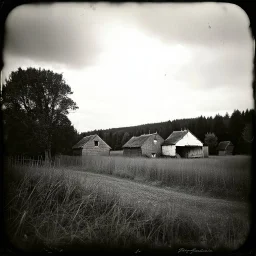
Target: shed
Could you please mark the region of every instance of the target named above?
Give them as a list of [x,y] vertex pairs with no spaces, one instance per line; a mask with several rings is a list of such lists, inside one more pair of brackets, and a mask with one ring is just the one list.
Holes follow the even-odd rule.
[[209,150],[208,146],[203,146],[203,150],[204,158],[208,158],[209,156]]
[[218,155],[222,156],[227,155],[232,155],[233,153],[234,146],[231,141],[221,141],[218,146]]
[[76,144],[72,147],[73,151],[73,155],[79,156],[84,155],[109,155],[111,147],[103,140],[96,134],[94,135],[90,135],[83,138]]
[[203,148],[203,143],[194,135],[188,130],[184,130],[182,131],[173,131],[169,137],[165,140],[162,146],[162,155],[165,156],[175,157],[192,158],[200,158],[204,157]]
[[123,155],[126,156],[142,156],[153,157],[153,158],[161,156],[161,145],[163,144],[164,140],[159,134],[155,133],[151,134],[145,134],[137,137],[133,136],[128,142],[123,145]]

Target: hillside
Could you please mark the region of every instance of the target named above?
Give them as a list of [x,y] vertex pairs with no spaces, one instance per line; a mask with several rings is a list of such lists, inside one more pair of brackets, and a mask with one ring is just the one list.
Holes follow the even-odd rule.
[[172,121],[168,121],[157,123],[151,123],[128,127],[110,128],[112,129],[98,130],[84,132],[80,134],[79,139],[85,136],[94,134],[96,133],[102,138],[110,145],[113,150],[120,150],[124,144],[133,136],[138,136],[144,134],[157,132],[159,134],[165,139],[173,132],[171,131],[180,130],[186,128],[190,130],[194,134],[203,142],[207,132],[213,132],[218,137],[218,141],[227,140],[231,140],[236,147],[237,152],[245,153],[249,151],[248,146],[242,139],[242,133],[246,124],[251,123],[252,119],[255,114],[255,110],[248,110],[241,112],[239,110],[235,110],[230,117],[227,113],[225,116],[217,115],[214,117],[205,117],[201,116],[196,118],[182,119],[176,119]]

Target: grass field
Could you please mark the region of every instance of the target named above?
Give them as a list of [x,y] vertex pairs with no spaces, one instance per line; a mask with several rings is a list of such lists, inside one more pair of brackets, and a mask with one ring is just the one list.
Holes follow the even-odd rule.
[[[136,159],[116,157],[88,158],[82,163],[66,158],[66,167],[53,168],[17,166],[10,167],[5,171],[7,198],[5,210],[7,222],[7,228],[9,236],[15,245],[28,250],[36,249],[52,251],[65,251],[74,247],[83,249],[88,248],[128,248],[136,251],[138,248],[142,250],[157,248],[165,248],[169,250],[183,248],[204,248],[216,251],[223,249],[237,249],[245,240],[250,226],[249,217],[248,203],[241,201],[241,196],[248,194],[249,166],[249,157],[216,157],[205,159]],[[226,195],[219,195],[213,188],[213,184],[224,190]],[[235,193],[234,185],[240,186],[240,193]],[[157,180],[161,183],[158,187],[152,186]],[[206,184],[210,185],[210,189],[205,188]],[[220,199],[214,198],[216,193]],[[197,193],[202,196],[191,195]],[[164,184],[169,185],[167,189]]]
[[130,179],[161,186],[165,186],[191,193],[229,199],[238,199],[243,200],[248,198],[250,181],[250,157],[246,156],[211,156],[210,158],[192,159],[170,159],[162,158],[158,159],[140,158],[117,157],[113,156],[107,157],[74,157],[62,156],[62,166],[75,166],[76,169],[92,172],[107,174]]
[[111,150],[110,152],[110,156],[123,156],[123,150]]

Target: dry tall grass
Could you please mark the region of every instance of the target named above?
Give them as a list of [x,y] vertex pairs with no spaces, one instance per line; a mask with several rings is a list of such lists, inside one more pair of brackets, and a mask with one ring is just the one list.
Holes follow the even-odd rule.
[[231,215],[226,219],[212,218],[211,223],[201,219],[196,221],[185,211],[173,215],[175,206],[167,208],[155,215],[140,209],[133,205],[126,205],[121,203],[115,191],[106,193],[100,188],[81,185],[81,178],[61,169],[30,168],[14,166],[6,172],[7,199],[5,208],[6,214],[6,227],[10,238],[16,246],[28,250],[66,251],[72,249],[105,248],[132,248],[135,252],[138,248],[142,250],[157,248],[169,248],[167,249],[186,247],[191,248],[196,247],[216,250],[220,249],[235,249],[244,241],[248,230],[248,223]]
[[106,156],[85,156],[81,157],[61,156],[60,163],[61,166],[75,166],[81,170],[112,175],[144,182],[153,182],[161,186],[167,186],[188,192],[222,198],[244,200],[248,198],[250,187],[250,157],[246,156],[238,156],[214,157],[199,159],[167,159],[163,158],[159,159],[137,158]]

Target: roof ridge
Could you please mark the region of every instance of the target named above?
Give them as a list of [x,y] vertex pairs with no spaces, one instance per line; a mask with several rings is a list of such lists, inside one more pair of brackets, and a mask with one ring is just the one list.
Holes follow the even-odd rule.
[[[164,142],[163,146],[164,144],[168,145],[169,144],[170,145],[174,145],[184,137],[188,132],[188,130],[183,130],[185,131],[172,131],[172,133],[168,136]],[[170,142],[171,139],[172,142]],[[168,144],[167,144],[165,143],[169,143]],[[169,142],[168,141],[169,139]]]

